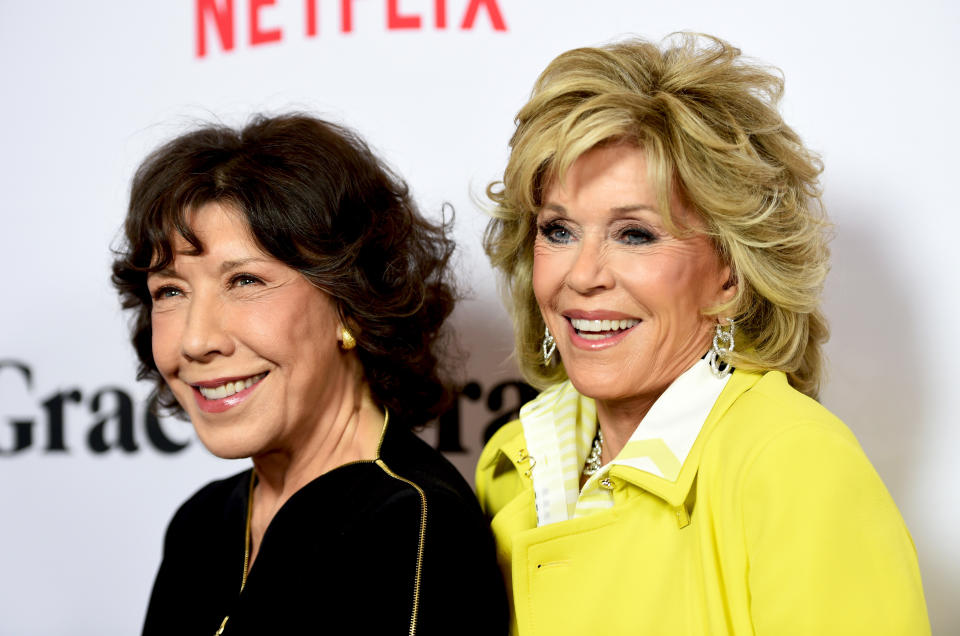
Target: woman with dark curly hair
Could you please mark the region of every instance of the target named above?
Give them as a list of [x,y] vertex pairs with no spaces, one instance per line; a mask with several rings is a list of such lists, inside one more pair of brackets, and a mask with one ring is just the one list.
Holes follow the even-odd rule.
[[132,339],[140,360],[139,377],[155,381],[153,403],[190,418],[203,444],[219,458],[252,458],[252,469],[206,486],[182,505],[170,524],[144,627],[143,634],[285,634],[297,631],[408,634],[461,633],[495,634],[506,630],[506,603],[489,536],[469,487],[453,467],[409,431],[440,413],[449,397],[438,368],[438,334],[456,299],[446,266],[454,247],[442,225],[432,225],[417,212],[406,188],[351,131],[308,116],[259,117],[240,131],[215,125],[177,137],[150,155],[135,174],[125,229],[126,243],[114,264],[113,278],[125,308],[135,310]]

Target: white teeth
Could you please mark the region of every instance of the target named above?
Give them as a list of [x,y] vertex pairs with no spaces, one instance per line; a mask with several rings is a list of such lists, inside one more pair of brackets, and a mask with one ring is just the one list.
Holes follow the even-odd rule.
[[583,335],[586,331],[595,333],[622,330],[627,329],[639,324],[640,320],[634,319],[610,320],[590,320],[574,318],[570,320],[574,328]]
[[244,389],[252,386],[265,377],[266,373],[262,373],[243,380],[228,382],[216,387],[197,387],[201,394],[208,400],[221,399],[231,396]]

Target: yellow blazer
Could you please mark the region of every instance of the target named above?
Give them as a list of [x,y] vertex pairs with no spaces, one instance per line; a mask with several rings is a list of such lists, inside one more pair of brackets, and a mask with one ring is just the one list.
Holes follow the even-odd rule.
[[930,633],[915,549],[898,509],[851,432],[820,404],[791,388],[782,372],[752,373],[736,371],[715,403],[675,482],[624,465],[611,468],[614,508],[537,528],[534,494],[521,424],[516,420],[498,431],[482,452],[477,471],[477,493],[492,526],[498,549],[498,560],[512,595],[513,634],[528,636],[648,634],[872,635]]

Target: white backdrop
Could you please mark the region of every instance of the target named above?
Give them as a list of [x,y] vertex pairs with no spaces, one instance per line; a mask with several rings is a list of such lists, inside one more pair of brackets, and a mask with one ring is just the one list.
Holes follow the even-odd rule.
[[[509,358],[511,332],[479,244],[485,219],[475,199],[504,166],[512,121],[542,66],[563,50],[634,34],[656,39],[681,28],[717,34],[786,72],[785,117],[825,159],[826,203],[838,229],[825,305],[833,326],[830,379],[822,400],[853,428],[898,503],[917,544],[934,633],[960,633],[957,476],[953,464],[958,451],[956,357],[960,223],[955,204],[960,8],[953,2],[808,1],[780,6],[770,0],[649,2],[626,0],[587,3],[574,0],[228,0],[39,2],[0,1],[0,91],[2,217],[0,244],[0,504],[0,636],[136,634],[159,558],[164,527],[178,504],[207,480],[240,471],[247,464],[214,459],[193,439],[189,424],[165,420],[149,437],[127,331],[108,277],[133,169],[151,148],[202,120],[241,124],[254,111],[308,110],[354,127],[411,183],[424,210],[436,215],[444,201],[456,207],[460,272],[472,295],[455,313],[454,325],[470,356],[460,379],[476,381],[481,395],[462,398],[460,437],[466,452],[449,456],[469,476],[479,450],[481,431],[492,419],[516,406],[517,396],[508,390],[501,405],[486,403],[495,385],[519,376]],[[233,4],[233,44],[227,51],[213,19],[206,20],[204,56],[198,56],[197,7]],[[160,452],[155,441],[188,444],[181,452]],[[133,397],[132,420],[121,413],[126,395]],[[315,7],[316,35],[310,36],[309,8]],[[351,28],[345,32],[343,6],[351,7]],[[251,37],[251,5],[258,17],[258,31]]]

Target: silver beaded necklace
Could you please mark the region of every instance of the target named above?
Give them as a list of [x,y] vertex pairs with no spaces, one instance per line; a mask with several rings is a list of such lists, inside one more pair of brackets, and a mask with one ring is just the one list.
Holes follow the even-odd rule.
[[592,447],[590,452],[586,459],[582,473],[585,476],[591,476],[597,472],[601,466],[602,447],[604,442],[603,433],[598,425],[596,436],[593,441]]

